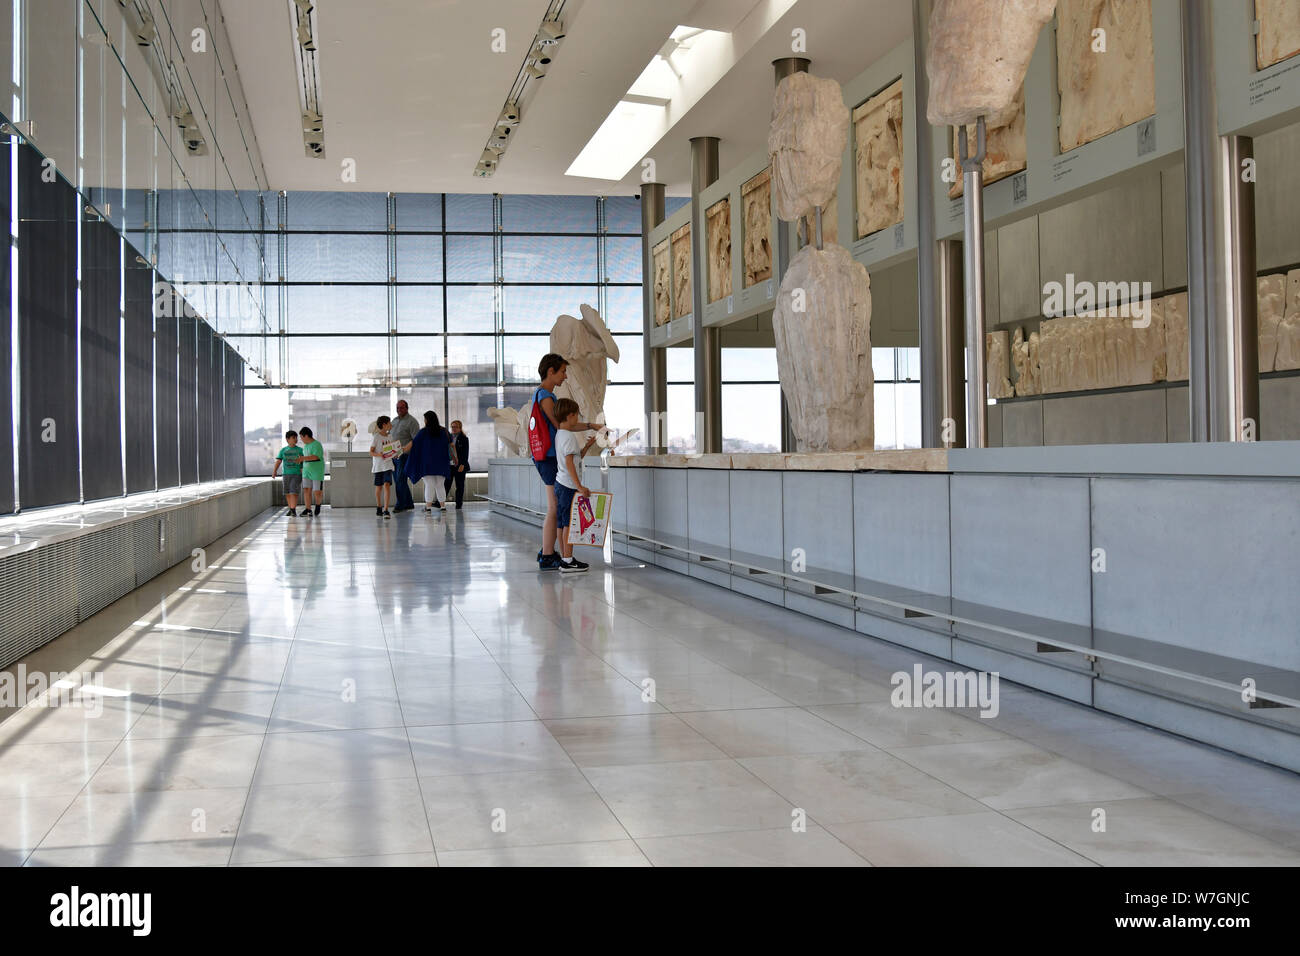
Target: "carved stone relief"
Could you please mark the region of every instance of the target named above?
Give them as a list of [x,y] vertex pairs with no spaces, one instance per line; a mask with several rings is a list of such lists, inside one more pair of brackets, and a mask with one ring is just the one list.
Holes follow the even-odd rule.
[[1016,396],[1036,395],[1041,393],[1039,374],[1039,348],[1040,338],[1038,332],[1033,332],[1026,340],[1023,328],[1015,328],[1011,345],[1011,359],[1016,372],[1015,391]]
[[1287,277],[1280,274],[1257,277],[1257,331],[1259,372],[1275,371],[1277,357],[1279,328],[1283,319],[1286,307],[1286,289]]
[[1005,330],[985,333],[987,362],[986,375],[989,398],[997,399],[1014,397],[1015,391],[1009,378],[1010,368],[1010,356],[1009,333]]
[[767,169],[742,184],[744,286],[747,288],[772,277],[772,237],[770,173]]
[[708,301],[712,303],[732,294],[731,226],[730,203],[729,197],[706,209],[706,230],[708,261]]
[[1256,40],[1256,50],[1257,68],[1261,69],[1300,53],[1300,6],[1292,0],[1255,0],[1255,16],[1261,25]]
[[857,201],[857,239],[903,221],[903,118],[902,84],[901,78],[854,110],[856,195]]
[[1189,370],[1187,299],[1187,292],[1164,296],[1161,301],[1165,326],[1166,346],[1166,380],[1171,381],[1188,380]]
[[686,223],[670,236],[673,267],[673,282],[674,286],[673,307],[673,318],[679,318],[692,313],[692,284],[690,223]]
[[[1023,86],[1017,93],[1008,117],[1002,122],[995,124],[986,123],[986,153],[982,168],[985,185],[995,182],[1026,168],[1027,160],[1024,95]],[[952,156],[960,171],[957,128],[952,129]],[[976,146],[976,128],[974,124],[967,124],[968,149],[973,151]],[[955,198],[963,194],[963,180],[959,177],[949,190],[949,196]]]
[[1284,315],[1278,326],[1276,356],[1273,369],[1278,371],[1300,369],[1300,270],[1292,270],[1286,274],[1286,298]]
[[654,279],[653,291],[654,301],[654,324],[660,327],[670,321],[671,279],[670,241],[666,239],[657,244],[652,251],[652,256]]
[[[1059,148],[1064,152],[1155,114],[1155,88],[1151,0],[1059,0],[1057,38],[1058,87],[1060,94]],[[1094,49],[1104,38],[1105,52]]]

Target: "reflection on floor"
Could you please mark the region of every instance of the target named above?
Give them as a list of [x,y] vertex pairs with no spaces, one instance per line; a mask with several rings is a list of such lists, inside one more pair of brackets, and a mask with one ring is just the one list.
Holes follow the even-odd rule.
[[1300,862],[1300,777],[1004,683],[996,719],[968,711],[894,708],[890,675],[934,660],[627,559],[577,575],[536,572],[537,531],[477,508],[441,515],[405,514],[383,522],[362,508],[291,520],[269,513],[210,548],[205,571],[178,566],[25,660],[26,672],[87,671],[104,686],[56,707],[25,707],[0,724],[0,864],[51,865],[332,863],[345,865],[758,864],[1294,865]]

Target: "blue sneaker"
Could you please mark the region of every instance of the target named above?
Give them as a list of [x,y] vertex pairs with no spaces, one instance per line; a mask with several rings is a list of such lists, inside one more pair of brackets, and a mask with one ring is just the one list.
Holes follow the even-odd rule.
[[557,552],[550,555],[539,554],[538,561],[538,566],[540,571],[556,570],[561,567],[562,561]]

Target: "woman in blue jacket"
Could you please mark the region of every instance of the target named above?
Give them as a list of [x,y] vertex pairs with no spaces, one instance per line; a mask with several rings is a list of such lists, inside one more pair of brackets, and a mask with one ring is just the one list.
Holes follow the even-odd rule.
[[449,434],[441,425],[435,412],[427,410],[424,414],[425,425],[402,450],[410,456],[405,471],[406,477],[413,482],[423,480],[426,513],[432,512],[435,502],[439,511],[444,510],[442,502],[438,500],[437,489],[451,472],[451,468],[456,462],[455,450],[450,441]]

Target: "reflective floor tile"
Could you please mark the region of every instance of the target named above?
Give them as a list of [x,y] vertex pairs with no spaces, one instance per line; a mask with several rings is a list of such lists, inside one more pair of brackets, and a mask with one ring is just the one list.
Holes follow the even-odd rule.
[[72,798],[67,796],[32,797],[0,799],[0,866],[20,866],[68,806]]
[[432,851],[432,843],[420,796],[420,787],[414,778],[343,781],[326,783],[255,786],[250,792],[231,862],[244,863],[271,860],[306,859]]
[[732,757],[755,757],[788,754],[872,749],[869,744],[803,709],[792,707],[680,713],[681,719]]
[[510,846],[627,840],[628,834],[580,771],[569,770],[428,777],[420,780],[437,851],[496,848]]
[[92,741],[0,745],[0,799],[77,794],[115,748],[116,741]]
[[459,682],[448,686],[427,687],[414,683],[399,683],[398,690],[400,707],[404,723],[409,727],[451,724],[490,723],[536,719],[535,713],[515,687],[509,683],[476,684]]
[[700,834],[639,839],[638,844],[655,866],[739,867],[744,866],[819,866],[864,867],[870,864],[821,827],[809,825],[805,831],[797,832],[788,827],[779,829]]
[[1083,856],[998,813],[990,811],[983,813],[828,825],[828,830],[875,866],[1083,866],[1095,865]]
[[883,702],[840,704],[808,707],[811,712],[880,748],[898,748],[1005,739],[1006,735],[995,729],[991,719],[974,720],[936,708],[912,708],[896,707],[887,700]]
[[737,830],[768,829],[791,826],[793,806],[733,760],[711,760],[640,765],[585,768],[584,773],[633,838]]
[[416,772],[405,730],[401,728],[379,729],[327,730],[308,732],[267,734],[258,763],[254,785],[262,786],[403,778],[414,777]]
[[986,806],[886,753],[873,750],[802,755],[747,758],[738,762],[793,804],[806,810],[810,817],[823,824],[877,820],[907,817],[983,812]]
[[247,792],[244,788],[213,790],[144,791],[82,795],[75,800],[27,861],[29,866],[184,866],[223,865],[228,862]]
[[1068,760],[1023,741],[1008,739],[957,744],[902,748],[892,752],[902,760],[994,808],[1048,806],[1091,800],[1120,799],[1150,795],[1140,788]]
[[498,866],[547,867],[643,867],[651,865],[635,842],[628,840],[536,846],[513,846],[475,850],[444,851],[439,854],[440,865],[445,867]]
[[552,770],[573,768],[573,762],[543,723],[535,720],[497,723],[480,723],[408,728],[411,749],[419,776],[457,775]]
[[257,691],[253,692],[223,692],[208,694],[173,695],[156,698],[130,730],[135,737],[193,737],[215,735],[265,733],[276,698],[276,691]]
[[91,779],[86,792],[105,793],[156,790],[202,790],[247,787],[251,781],[264,737],[258,735],[210,736],[198,738],[168,738],[127,736]]
[[515,685],[539,717],[544,720],[574,717],[588,717],[663,712],[664,708],[657,703],[643,699],[643,689],[625,678],[575,681],[561,680],[548,680],[540,683],[517,681]]
[[676,715],[664,714],[645,714],[607,717],[552,720],[546,723],[552,734],[578,766],[583,767],[704,760],[725,758],[726,754]]

